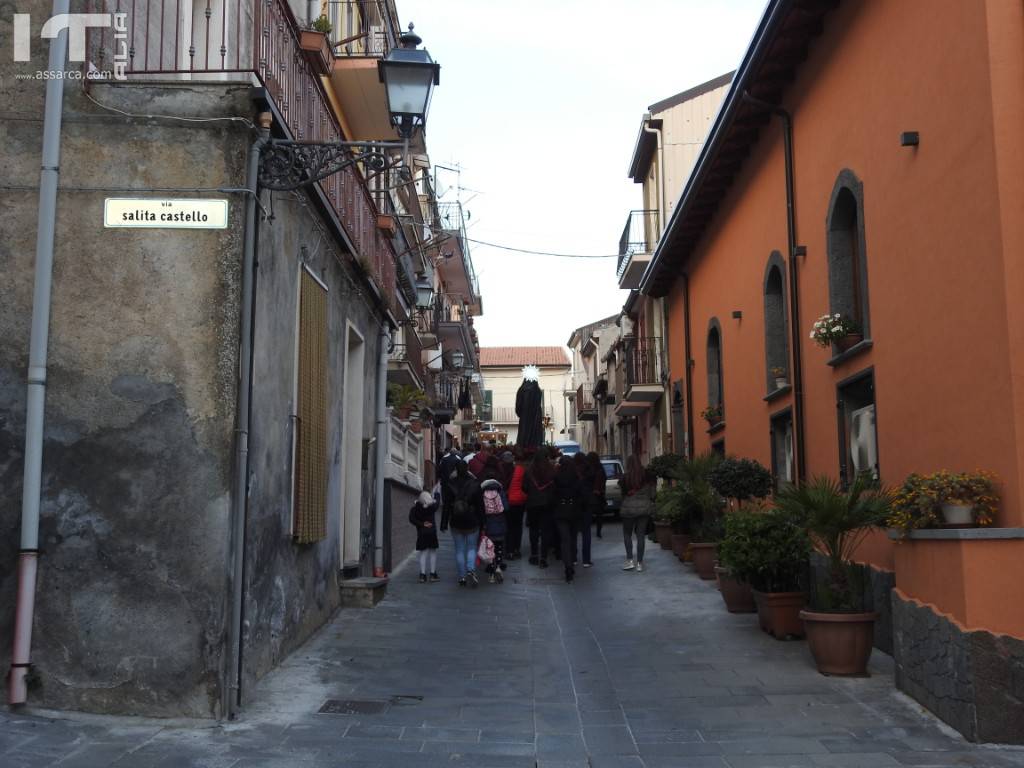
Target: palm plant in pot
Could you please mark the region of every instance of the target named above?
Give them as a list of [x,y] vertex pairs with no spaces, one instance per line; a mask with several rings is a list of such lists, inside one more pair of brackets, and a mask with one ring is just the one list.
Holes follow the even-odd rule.
[[874,623],[878,613],[869,610],[867,596],[867,571],[852,561],[858,547],[871,530],[884,524],[891,512],[893,495],[865,473],[856,477],[847,490],[829,477],[818,477],[802,487],[787,487],[775,496],[779,508],[802,520],[810,540],[826,561],[824,573],[814,581],[811,608],[801,612],[812,654],[821,673],[832,675],[865,675],[873,644]]
[[695,570],[702,579],[710,580],[715,578],[714,567],[717,545],[723,534],[722,513],[725,501],[710,481],[711,472],[724,460],[718,453],[708,452],[694,457],[682,463],[679,468],[680,484],[683,488],[682,504],[692,527],[692,539],[689,548]]
[[413,385],[404,385],[393,383],[388,385],[387,395],[388,403],[393,408],[400,419],[408,420],[413,411],[423,408],[426,404],[425,393]]
[[664,487],[658,491],[655,501],[655,526],[658,531],[658,540],[663,549],[671,549],[680,560],[684,560],[690,539],[689,489],[681,483]]

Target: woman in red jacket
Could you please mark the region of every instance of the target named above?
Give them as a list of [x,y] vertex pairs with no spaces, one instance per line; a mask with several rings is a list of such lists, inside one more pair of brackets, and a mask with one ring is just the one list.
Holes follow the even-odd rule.
[[523,478],[527,467],[521,453],[517,450],[517,457],[507,451],[502,457],[503,464],[509,462],[515,462],[509,481],[506,485],[509,504],[507,534],[508,559],[512,560],[521,558],[521,550],[524,514],[527,500],[526,494],[523,488]]

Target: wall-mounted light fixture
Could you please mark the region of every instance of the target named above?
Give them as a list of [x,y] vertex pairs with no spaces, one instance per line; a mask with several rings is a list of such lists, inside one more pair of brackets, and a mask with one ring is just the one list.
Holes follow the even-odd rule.
[[804,245],[798,245],[794,247],[794,255],[804,257],[807,255],[807,247]]
[[906,146],[911,146],[915,147],[919,145],[919,132],[915,131],[908,131],[906,132],[902,132],[900,138],[901,146],[908,147]]
[[742,319],[742,311],[740,310],[733,310],[731,314],[732,318],[737,320]]

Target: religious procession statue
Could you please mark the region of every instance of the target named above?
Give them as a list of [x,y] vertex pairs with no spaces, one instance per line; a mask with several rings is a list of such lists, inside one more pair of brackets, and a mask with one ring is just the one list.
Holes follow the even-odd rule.
[[539,368],[534,365],[528,365],[523,368],[523,381],[517,392],[515,410],[517,416],[519,420],[516,446],[525,451],[533,451],[542,444],[544,434],[542,420],[543,393],[539,385]]

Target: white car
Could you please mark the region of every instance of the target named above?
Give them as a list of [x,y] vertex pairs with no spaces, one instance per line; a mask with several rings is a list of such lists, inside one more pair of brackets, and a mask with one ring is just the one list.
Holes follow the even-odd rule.
[[622,494],[619,482],[625,473],[621,459],[617,457],[604,457],[600,459],[606,475],[605,496],[605,514],[618,515],[622,499]]

